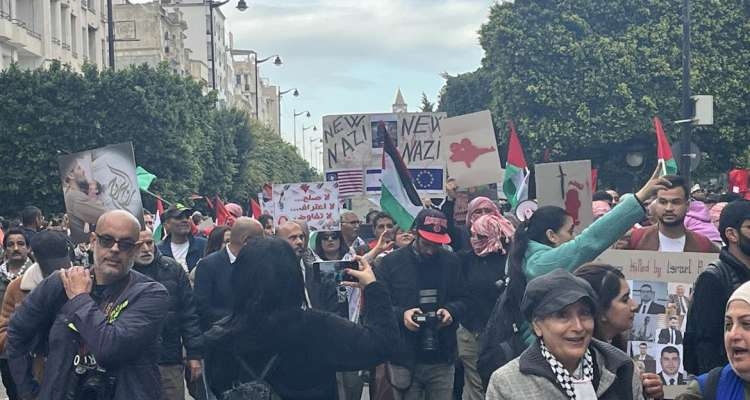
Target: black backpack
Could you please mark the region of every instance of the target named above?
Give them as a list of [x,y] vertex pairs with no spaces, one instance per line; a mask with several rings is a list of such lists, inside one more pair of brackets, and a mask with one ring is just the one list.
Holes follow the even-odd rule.
[[517,301],[511,297],[511,291],[507,290],[510,283],[508,278],[497,283],[502,292],[496,302],[484,331],[480,337],[480,342],[477,369],[485,387],[486,387],[493,372],[521,354],[527,347],[521,336],[521,326],[525,321]]

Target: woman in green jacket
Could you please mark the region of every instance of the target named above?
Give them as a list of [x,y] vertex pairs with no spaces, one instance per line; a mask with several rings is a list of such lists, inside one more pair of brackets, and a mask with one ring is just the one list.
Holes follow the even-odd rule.
[[[520,305],[527,281],[558,268],[572,271],[583,264],[592,261],[613,244],[635,224],[643,219],[647,213],[642,203],[656,194],[658,190],[669,189],[670,182],[660,177],[658,167],[649,180],[637,193],[623,196],[617,206],[594,222],[576,237],[574,233],[574,220],[564,209],[554,206],[542,206],[516,230],[508,257],[509,295]],[[521,326],[522,337],[527,345],[532,344],[533,338],[528,323]]]

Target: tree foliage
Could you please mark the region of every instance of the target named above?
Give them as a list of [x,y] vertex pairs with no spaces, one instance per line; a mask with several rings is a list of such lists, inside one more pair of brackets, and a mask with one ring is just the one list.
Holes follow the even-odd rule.
[[423,112],[433,112],[434,110],[434,103],[429,100],[426,94],[427,93],[422,92],[420,111]]
[[[661,0],[626,0],[615,2],[601,0],[551,1],[518,0],[513,3],[499,3],[492,6],[489,19],[480,29],[480,42],[485,51],[482,67],[477,71],[448,79],[441,93],[440,108],[451,114],[490,108],[497,122],[511,118],[515,120],[525,148],[532,161],[541,162],[545,153],[553,160],[592,159],[605,180],[623,167],[623,145],[638,143],[645,145],[650,167],[655,161],[655,142],[651,118],[656,114],[667,122],[682,119],[681,106],[682,64],[682,2]],[[750,139],[746,131],[750,118],[747,113],[750,103],[750,9],[741,3],[691,0],[692,93],[714,95],[715,125],[693,129],[693,139],[708,155],[701,167],[702,171],[723,171],[746,162]],[[666,128],[672,142],[679,140],[680,130],[668,122]],[[490,87],[490,96],[484,97],[484,87]]]
[[[57,156],[123,142],[133,142],[136,163],[158,176],[150,188],[170,200],[186,202],[191,194],[215,195],[243,204],[260,191],[262,183],[302,181],[316,179],[314,171],[292,148],[266,127],[252,122],[245,113],[232,109],[216,109],[214,93],[203,95],[201,86],[193,80],[175,75],[166,67],[153,68],[144,65],[118,71],[99,71],[87,65],[81,75],[54,61],[47,69],[23,70],[13,66],[0,73],[0,163],[7,170],[0,178],[0,202],[4,213],[14,213],[27,204],[37,205],[46,212],[62,212],[64,208],[57,162]],[[145,204],[152,204],[151,199],[144,195]]]

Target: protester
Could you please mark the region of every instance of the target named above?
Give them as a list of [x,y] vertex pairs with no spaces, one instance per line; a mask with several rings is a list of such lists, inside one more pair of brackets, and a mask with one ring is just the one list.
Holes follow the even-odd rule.
[[359,232],[359,228],[361,221],[357,215],[357,214],[351,211],[343,211],[340,216],[342,237],[343,237],[345,245],[349,248],[358,249],[359,247],[366,246],[366,242],[358,236]]
[[267,214],[263,214],[258,217],[258,221],[260,222],[263,227],[265,232],[265,236],[269,237],[274,235],[274,233],[273,216]]
[[30,243],[34,235],[41,230],[44,225],[44,218],[41,210],[34,206],[25,206],[20,213],[21,223],[22,223],[21,228],[23,230],[26,237],[27,243]]
[[614,207],[615,204],[614,199],[611,194],[607,191],[596,191],[596,192],[592,194],[592,202],[602,201],[606,202],[609,206],[610,208]]
[[743,283],[750,280],[750,200],[738,200],[726,205],[721,214],[719,228],[722,240],[726,245],[722,248],[717,261],[703,270],[695,282],[691,306],[688,311],[684,342],[684,364],[686,371],[696,375],[705,373],[715,367],[725,365],[727,360],[722,341],[722,329],[723,325],[722,312],[731,293]]
[[451,247],[456,251],[471,249],[470,242],[470,230],[472,222],[484,214],[493,214],[502,217],[502,214],[495,203],[487,197],[480,196],[475,198],[468,203],[466,218],[463,222],[463,226],[458,226],[454,219],[455,203],[458,196],[457,187],[454,181],[450,180],[446,185],[446,191],[447,197],[441,206],[441,210],[448,219],[449,227],[449,233],[451,237]]
[[612,200],[612,206],[614,206],[618,204],[620,200],[620,196],[617,191],[612,189],[609,189],[605,191],[611,196]]
[[712,223],[708,207],[704,202],[696,200],[690,201],[688,210],[684,220],[684,225],[688,232],[689,231],[701,234],[713,242],[721,246],[721,238],[717,227]]
[[367,262],[359,259],[360,269],[346,272],[357,278],[367,297],[365,311],[368,316],[363,325],[357,325],[336,316],[315,310],[303,310],[305,302],[304,285],[297,258],[292,248],[282,240],[270,238],[254,240],[242,250],[237,260],[232,282],[237,295],[231,316],[214,327],[205,335],[211,347],[210,363],[221,367],[207,370],[212,391],[219,396],[229,390],[237,383],[250,381],[270,364],[270,373],[264,378],[270,385],[275,395],[282,399],[312,399],[329,400],[335,398],[335,371],[366,369],[386,359],[394,343],[398,341],[398,331],[391,313],[391,306],[385,285],[377,281]]
[[369,248],[372,249],[376,246],[379,239],[386,231],[392,231],[396,226],[395,222],[391,216],[384,212],[380,212],[374,216],[372,225],[375,239],[368,243]]
[[[37,262],[30,265],[23,275],[10,282],[4,295],[0,315],[0,367],[3,382],[9,400],[21,399],[12,378],[7,360],[5,349],[7,340],[7,330],[10,317],[29,292],[33,289],[47,276],[57,269],[70,267],[70,248],[67,236],[59,231],[42,231],[34,236],[35,255]],[[40,379],[43,367],[45,350],[40,345],[35,353],[34,368],[35,378]],[[12,237],[23,238],[22,234],[15,233]]]
[[342,306],[339,301],[338,289],[334,282],[321,282],[315,279],[312,263],[306,262],[304,258],[307,251],[305,231],[301,225],[292,221],[287,221],[276,228],[276,236],[291,245],[298,258],[298,263],[305,287],[304,293],[309,307],[339,314]]
[[192,270],[205,252],[206,238],[196,237],[192,234],[192,230],[189,218],[192,214],[193,210],[179,205],[169,208],[163,213],[164,225],[167,235],[162,241],[157,244],[159,251],[166,256],[173,258],[188,272]]
[[[90,237],[94,255],[93,276],[82,267],[75,267],[53,274],[41,283],[30,293],[12,316],[7,333],[7,354],[13,376],[22,397],[56,400],[92,396],[91,390],[103,393],[116,400],[159,398],[161,391],[158,367],[159,332],[168,308],[168,294],[162,285],[132,270],[140,228],[140,222],[126,211],[116,210],[104,213],[96,223],[96,232]],[[41,385],[31,376],[31,352],[37,334],[48,338],[49,352]],[[77,355],[78,365],[72,363]]]
[[727,302],[726,309],[724,314],[723,341],[725,353],[729,355],[727,364],[713,368],[708,372],[701,375],[689,384],[685,393],[676,398],[680,400],[709,398],[727,400],[743,400],[750,396],[750,360],[746,352],[750,346],[750,331],[747,327],[747,322],[750,317],[750,283],[744,283],[732,293]]
[[593,220],[596,220],[611,210],[612,207],[611,204],[606,201],[602,200],[597,200],[592,202],[592,206]]
[[31,249],[24,230],[20,228],[11,228],[6,232],[3,243],[4,255],[4,261],[0,266],[0,299],[4,294],[7,287],[11,281],[20,276],[31,266],[33,262],[29,256]]
[[[164,324],[161,334],[161,346],[159,360],[159,370],[161,378],[162,400],[184,400],[185,396],[183,379],[186,363],[188,368],[191,382],[199,378],[201,373],[202,345],[202,333],[199,326],[198,317],[191,287],[186,272],[174,259],[161,255],[155,247],[151,230],[145,229],[140,232],[137,251],[134,261],[134,270],[141,273],[162,284],[167,290],[169,294],[168,305],[168,312],[164,317]],[[185,349],[187,362],[183,361],[183,345]]]
[[230,231],[230,242],[224,249],[212,253],[201,259],[195,269],[196,274],[195,279],[194,292],[201,328],[206,331],[212,324],[230,314],[235,295],[232,290],[232,273],[237,256],[247,241],[255,237],[263,237],[263,229],[259,222],[247,217],[239,217]]
[[203,257],[205,257],[217,251],[222,250],[230,243],[231,233],[231,228],[226,225],[222,225],[214,227],[208,237]]
[[484,398],[484,391],[481,379],[477,370],[477,361],[479,348],[478,337],[483,331],[497,299],[501,292],[495,282],[504,280],[507,249],[513,236],[515,229],[509,221],[494,214],[483,214],[471,223],[471,250],[465,250],[460,253],[462,279],[465,285],[466,297],[466,312],[457,330],[458,348],[458,356],[463,365],[464,374],[463,400],[479,400]]
[[315,238],[315,252],[321,259],[326,261],[341,260],[347,254],[348,249],[343,242],[340,231],[318,231]]
[[[632,327],[637,306],[631,295],[630,288],[624,274],[618,269],[608,264],[587,263],[575,270],[574,275],[586,281],[592,288],[597,297],[597,313],[595,320],[593,338],[610,344],[624,352],[627,352],[627,336]],[[640,376],[644,390],[644,395],[649,398],[660,399],[664,396],[662,382],[657,374],[641,370],[637,372]],[[654,358],[645,353],[645,343],[640,343],[644,345],[642,358],[644,362],[646,356]]]
[[597,305],[597,296],[587,282],[562,269],[558,269],[529,281],[520,309],[533,327],[535,338],[532,344],[521,355],[493,373],[487,391],[487,400],[546,399],[610,399],[614,400],[643,399],[641,381],[633,361],[624,353],[610,344],[593,338]]
[[688,209],[689,195],[684,179],[680,176],[668,175],[662,178],[670,182],[667,188],[657,191],[656,200],[651,204],[656,224],[648,227],[634,230],[631,234],[629,249],[638,250],[656,250],[664,252],[718,252],[718,248],[704,235],[687,229],[683,223]]
[[144,209],[144,214],[143,216],[145,228],[149,229],[153,232],[155,228],[154,225],[154,215],[148,211]]
[[405,342],[399,345],[390,365],[395,380],[412,382],[403,386],[392,383],[397,390],[394,394],[398,400],[427,397],[433,400],[451,399],[454,379],[454,362],[456,358],[456,329],[466,309],[462,284],[459,258],[441,246],[450,243],[451,239],[447,232],[448,223],[444,213],[433,209],[423,209],[417,216],[413,224],[418,235],[412,245],[395,251],[386,256],[375,272],[379,280],[382,280],[392,297],[397,318],[400,322]]

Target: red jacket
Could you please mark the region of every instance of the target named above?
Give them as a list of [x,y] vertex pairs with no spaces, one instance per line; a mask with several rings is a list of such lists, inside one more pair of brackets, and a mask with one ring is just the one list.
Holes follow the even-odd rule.
[[[659,246],[658,225],[653,225],[643,228],[633,230],[629,242],[628,249],[635,250],[648,250],[659,251]],[[689,252],[719,253],[719,248],[704,235],[685,229],[686,238],[683,252]]]

